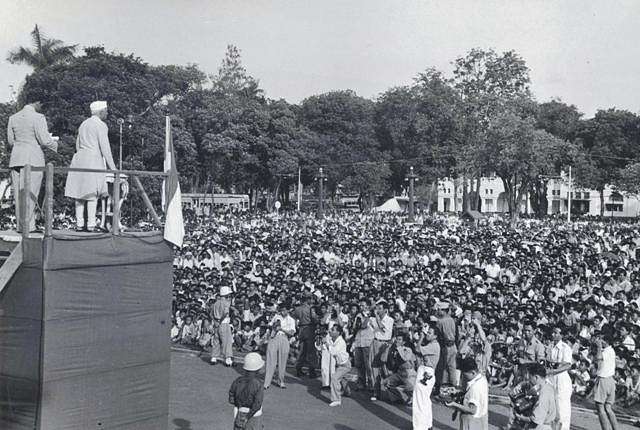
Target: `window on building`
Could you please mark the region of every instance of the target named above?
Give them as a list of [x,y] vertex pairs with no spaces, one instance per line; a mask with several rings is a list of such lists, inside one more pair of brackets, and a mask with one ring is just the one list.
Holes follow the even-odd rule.
[[583,199],[588,200],[590,199],[590,193],[588,192],[584,192],[583,195]]
[[487,189],[485,189],[485,194],[488,194],[489,192],[489,190]]
[[608,212],[622,212],[623,210],[623,206],[624,205],[615,203],[616,204],[609,203],[605,204],[605,211]]
[[488,212],[494,211],[493,210],[493,200],[491,199],[485,199],[484,206],[484,210]]
[[491,189],[490,192],[490,194],[494,195],[493,194],[493,189]]

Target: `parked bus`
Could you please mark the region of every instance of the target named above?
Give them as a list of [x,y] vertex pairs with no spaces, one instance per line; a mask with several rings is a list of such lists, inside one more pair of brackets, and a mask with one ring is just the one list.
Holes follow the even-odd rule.
[[186,193],[182,195],[182,207],[185,209],[190,209],[197,215],[210,215],[212,206],[216,209],[227,209],[245,211],[249,209],[249,196],[245,194],[221,194],[199,193]]

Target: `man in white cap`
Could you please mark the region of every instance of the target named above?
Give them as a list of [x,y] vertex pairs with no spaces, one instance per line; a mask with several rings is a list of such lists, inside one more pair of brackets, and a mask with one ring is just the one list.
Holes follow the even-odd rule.
[[[35,167],[41,167],[45,165],[44,155],[41,146],[57,152],[58,140],[49,133],[45,117],[37,111],[41,109],[41,103],[31,98],[21,110],[9,118],[7,128],[7,140],[12,149],[9,164],[11,170],[11,176],[17,226],[19,231],[31,231],[35,230],[35,222],[34,211],[41,185],[43,172],[31,172],[29,196],[27,200],[26,214],[20,214],[20,197],[24,187],[24,180],[20,180],[20,171],[26,164]],[[22,225],[21,215],[25,216],[27,225]]]
[[245,356],[243,368],[245,371],[245,375],[238,377],[232,384],[229,391],[229,403],[234,406],[234,429],[253,430],[263,430],[262,415],[263,389],[262,384],[257,375],[259,371],[264,365],[264,361],[258,353],[252,352]]
[[[108,128],[104,121],[107,116],[107,101],[96,101],[90,104],[91,116],[80,125],[76,145],[76,152],[69,167],[75,168],[96,169],[105,169],[105,162],[108,169],[116,170],[108,137]],[[96,210],[98,198],[107,195],[108,190],[105,173],[69,172],[66,183],[65,196],[75,198],[76,218],[76,225],[78,230],[83,230],[85,226],[84,210],[86,202],[87,210],[86,230],[94,231],[96,227]]]
[[231,330],[231,321],[230,317],[231,303],[230,296],[232,292],[231,288],[227,286],[223,286],[220,290],[220,296],[213,305],[212,312],[212,320],[214,325],[217,329],[213,336],[212,342],[211,363],[213,365],[217,364],[218,357],[224,358],[224,364],[229,367],[233,366],[233,352],[232,350],[233,338]]

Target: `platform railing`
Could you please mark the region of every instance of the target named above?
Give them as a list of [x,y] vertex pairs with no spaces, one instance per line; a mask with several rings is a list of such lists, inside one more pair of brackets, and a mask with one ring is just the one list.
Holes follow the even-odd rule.
[[[120,217],[121,213],[120,200],[120,188],[121,178],[131,177],[134,184],[139,191],[146,207],[154,222],[159,228],[163,228],[162,223],[149,198],[139,178],[144,177],[157,177],[166,178],[170,174],[166,172],[131,170],[120,170],[96,169],[61,167],[55,167],[51,162],[44,167],[35,167],[28,164],[21,168],[20,174],[23,192],[20,193],[20,201],[14,203],[20,205],[20,220],[16,220],[22,228],[22,238],[27,238],[29,234],[27,211],[29,198],[37,200],[37,196],[32,196],[30,191],[33,172],[43,172],[45,181],[45,193],[43,213],[44,223],[44,234],[46,238],[53,235],[54,204],[54,175],[59,174],[66,174],[70,172],[91,173],[101,173],[114,175],[114,183],[112,199],[113,205],[111,235],[120,235]],[[0,173],[10,173],[12,169],[0,169]]]

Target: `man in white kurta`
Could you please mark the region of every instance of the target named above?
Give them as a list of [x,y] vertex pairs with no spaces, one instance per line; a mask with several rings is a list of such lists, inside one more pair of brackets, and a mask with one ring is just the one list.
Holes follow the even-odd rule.
[[[92,116],[84,121],[79,127],[76,145],[76,152],[73,157],[70,167],[103,170],[106,164],[109,169],[116,170],[112,155],[108,137],[108,128],[104,121],[107,117],[107,103],[103,101],[97,101],[90,104]],[[96,210],[98,197],[106,196],[108,191],[105,173],[75,172],[70,172],[67,177],[65,192],[65,196],[75,198],[76,218],[76,225],[79,230],[83,229],[85,224],[84,213],[85,201],[87,205],[87,230],[92,231],[96,228]]]
[[552,338],[554,343],[549,352],[549,361],[554,364],[554,369],[548,370],[549,379],[555,389],[556,395],[556,407],[560,424],[559,430],[570,430],[571,411],[572,382],[568,372],[572,364],[572,350],[562,339],[562,329],[558,327],[553,329]]

